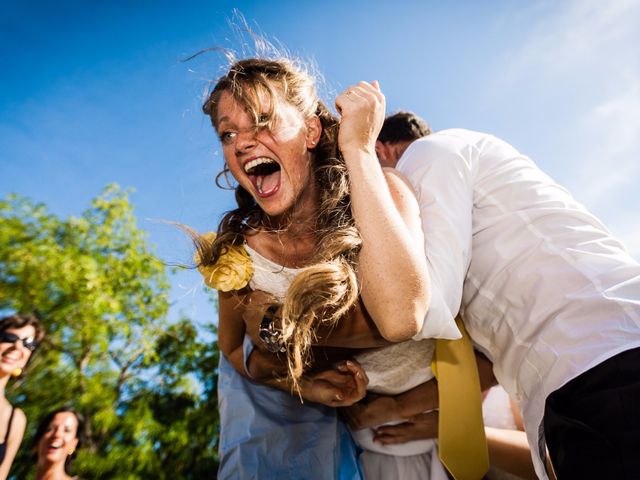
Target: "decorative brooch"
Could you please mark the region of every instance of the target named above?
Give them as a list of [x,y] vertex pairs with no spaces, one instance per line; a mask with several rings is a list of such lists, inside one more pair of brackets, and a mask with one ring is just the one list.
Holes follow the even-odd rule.
[[[204,279],[204,283],[209,287],[224,292],[228,292],[234,290],[239,290],[247,286],[253,275],[254,271],[253,263],[244,246],[232,246],[225,247],[226,251],[220,256],[214,265],[202,265],[198,266],[198,270],[202,275]],[[215,232],[208,232],[203,235],[204,240],[213,243],[217,236]],[[195,262],[200,263],[200,258],[198,253],[195,254]]]

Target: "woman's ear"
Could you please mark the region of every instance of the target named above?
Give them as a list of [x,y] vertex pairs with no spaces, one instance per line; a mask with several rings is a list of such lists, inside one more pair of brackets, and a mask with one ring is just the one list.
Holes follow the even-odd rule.
[[322,126],[319,117],[316,115],[314,115],[306,121],[306,145],[308,149],[312,149],[316,147],[316,146],[319,141],[322,131]]
[[78,437],[72,440],[74,441],[69,442],[69,444],[68,455],[72,455],[75,451],[77,448],[79,441]]

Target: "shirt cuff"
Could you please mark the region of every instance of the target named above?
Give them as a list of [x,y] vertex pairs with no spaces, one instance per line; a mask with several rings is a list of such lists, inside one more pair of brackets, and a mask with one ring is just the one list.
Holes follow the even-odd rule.
[[453,340],[462,338],[461,333],[455,323],[455,319],[438,289],[431,288],[431,298],[428,311],[423,324],[421,331],[413,337],[413,340],[421,340],[431,338],[437,338]]

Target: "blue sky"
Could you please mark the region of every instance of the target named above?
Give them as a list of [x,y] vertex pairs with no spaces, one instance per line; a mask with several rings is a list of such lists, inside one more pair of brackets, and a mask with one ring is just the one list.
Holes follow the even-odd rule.
[[[325,77],[325,98],[331,103],[337,92],[362,79],[379,80],[387,98],[388,110],[411,109],[426,118],[434,129],[461,127],[491,132],[515,145],[588,206],[640,259],[640,188],[640,0],[495,1],[477,2],[396,1],[375,3],[363,1],[283,2],[217,1],[168,2],[160,1],[44,1],[10,0],[0,3],[0,197],[14,191],[47,203],[52,211],[62,215],[78,214],[105,185],[112,182],[137,190],[132,198],[141,227],[147,229],[160,257],[169,262],[189,261],[191,248],[179,232],[159,220],[175,220],[202,230],[213,230],[222,212],[233,204],[231,193],[217,190],[213,180],[223,163],[212,129],[199,108],[208,81],[222,73],[222,58],[207,54],[185,64],[179,60],[211,45],[242,49],[228,23],[237,7],[252,27],[285,45],[294,55],[313,60]],[[196,273],[176,275],[172,295],[178,309],[203,322],[212,317]]]

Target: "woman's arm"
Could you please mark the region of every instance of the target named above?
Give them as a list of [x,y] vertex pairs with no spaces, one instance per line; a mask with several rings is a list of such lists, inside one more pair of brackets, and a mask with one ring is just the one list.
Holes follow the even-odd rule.
[[[374,322],[360,299],[343,319],[332,327],[321,326],[316,333],[317,337],[313,345],[353,349],[374,348],[388,345],[391,343],[382,337]],[[260,345],[259,328],[268,307],[277,304],[278,300],[270,294],[260,291],[251,291],[245,298],[243,306],[244,310],[243,317],[247,332],[255,345]]]
[[[299,384],[301,397],[306,401],[323,404],[332,407],[344,407],[352,405],[365,397],[368,380],[366,374],[360,365],[355,360],[346,360],[333,367],[307,374],[302,377]],[[286,375],[278,375],[271,367],[281,367],[279,359],[274,359],[275,355],[263,352],[256,348],[249,357],[248,367],[252,380],[267,386],[292,394],[292,383]],[[253,376],[255,373],[264,375],[257,378]]]
[[376,82],[372,84],[361,82],[338,97],[335,104],[342,115],[338,142],[349,172],[353,215],[363,240],[359,261],[359,271],[362,288],[361,295],[365,306],[384,338],[391,341],[400,341],[409,339],[421,329],[429,304],[429,282],[418,205],[408,185],[397,174],[383,171],[378,162],[375,152],[375,141],[383,121],[385,100]]
[[315,345],[321,345],[329,347],[338,347],[355,349],[372,348],[387,346],[392,343],[382,336],[375,323],[366,310],[361,298],[358,301],[343,319],[331,328],[323,326],[317,329],[316,336]]
[[[256,322],[262,319],[266,309],[274,300],[272,296],[263,292],[229,293],[219,292],[219,316],[218,341],[220,350],[238,373],[264,385],[290,393],[292,392],[292,385],[286,374],[286,365],[278,355],[264,351],[262,344],[258,337]],[[326,370],[305,375],[300,381],[301,395],[304,400],[323,404],[333,407],[349,406],[365,397],[368,380],[365,373],[357,362],[349,360]],[[250,354],[245,369],[243,346],[245,331],[244,318],[245,314],[254,319],[247,333],[253,334],[256,347]]]
[[26,417],[23,411],[19,408],[15,408],[13,420],[11,425],[11,429],[8,436],[6,446],[5,456],[0,466],[0,480],[3,480],[7,478],[12,464],[23,438],[26,425]]
[[243,319],[244,309],[244,304],[247,294],[233,291],[235,292],[218,292],[218,343],[220,350],[234,367],[237,372],[244,376],[247,376],[244,366],[243,349],[243,343],[245,331],[245,325]]

